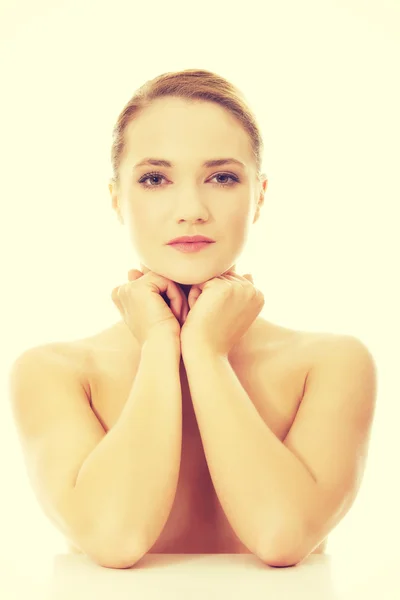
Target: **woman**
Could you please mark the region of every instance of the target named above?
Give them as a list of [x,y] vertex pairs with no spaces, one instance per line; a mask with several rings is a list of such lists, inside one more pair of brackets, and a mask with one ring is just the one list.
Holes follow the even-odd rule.
[[[275,325],[260,316],[265,298],[250,276],[237,274],[235,265],[260,214],[268,181],[260,169],[263,144],[255,118],[238,90],[222,77],[207,71],[189,70],[161,75],[140,88],[123,109],[113,132],[111,193],[112,206],[140,260],[140,270],[129,271],[128,281],[111,291],[122,320],[89,339],[30,350],[17,361],[13,371],[13,408],[23,442],[33,485],[47,515],[66,534],[72,551],[85,553],[101,565],[119,568],[133,566],[145,553],[253,553],[270,566],[292,566],[312,552],[324,552],[328,534],[350,508],[361,481],[374,407],[374,363],[366,347],[353,337],[295,331]],[[207,236],[206,243],[170,243],[181,236]],[[339,380],[349,382],[341,396],[330,394]]]

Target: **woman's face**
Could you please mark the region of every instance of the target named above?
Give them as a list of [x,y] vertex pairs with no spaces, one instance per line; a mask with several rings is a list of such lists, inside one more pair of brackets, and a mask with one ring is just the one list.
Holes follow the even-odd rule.
[[[170,97],[156,100],[137,117],[126,129],[126,146],[120,169],[121,186],[119,194],[109,185],[113,205],[140,260],[142,272],[153,271],[185,287],[203,282],[235,268],[235,262],[241,254],[247,241],[250,225],[257,220],[267,184],[265,176],[258,182],[248,134],[233,117],[218,105],[208,102],[190,103],[182,99]],[[216,241],[203,250],[193,253],[183,253],[166,244],[172,239],[183,235],[205,235]],[[244,164],[227,163],[223,165],[205,166],[204,161],[232,157]],[[137,165],[147,158],[169,161],[173,166]]]

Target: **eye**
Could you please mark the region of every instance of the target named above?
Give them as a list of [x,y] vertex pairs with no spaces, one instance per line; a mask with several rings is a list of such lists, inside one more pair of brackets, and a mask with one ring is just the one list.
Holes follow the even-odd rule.
[[[138,181],[144,189],[148,189],[152,188],[161,187],[160,185],[143,185],[148,179],[161,178],[165,179],[165,176],[158,172],[151,172],[146,174]],[[219,177],[226,177],[231,179],[231,183],[216,183],[217,186],[222,187],[230,187],[234,185],[239,182],[239,178],[236,175],[227,173],[220,173],[213,176],[212,179]]]
[[[142,184],[147,180],[151,178],[153,179],[159,177],[165,178],[161,173],[155,172],[151,172],[146,174],[137,182],[141,184]],[[159,185],[155,186],[151,185],[143,185],[142,187],[146,188],[153,187],[160,187]]]
[[237,176],[232,174],[225,173],[221,173],[216,175],[211,179],[213,179],[216,177],[227,177],[231,179],[231,182],[226,184],[227,183],[217,183],[217,185],[226,187],[231,186],[238,182],[239,182],[239,180]]

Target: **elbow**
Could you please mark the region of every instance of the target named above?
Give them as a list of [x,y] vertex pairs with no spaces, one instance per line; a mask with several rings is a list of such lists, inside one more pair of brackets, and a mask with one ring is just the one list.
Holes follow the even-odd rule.
[[293,528],[289,531],[279,532],[261,541],[258,546],[256,554],[266,565],[273,567],[291,567],[296,565],[306,558],[309,553],[305,552],[304,535],[297,529]]
[[117,552],[113,553],[109,552],[103,553],[94,553],[88,557],[98,565],[102,567],[113,569],[130,569],[142,558],[143,554],[138,555],[136,554],[123,555]]
[[146,553],[146,548],[144,544],[134,540],[126,534],[117,538],[114,536],[93,536],[84,546],[86,549],[86,553],[90,559],[100,566],[108,568],[119,569],[128,569],[134,566]]
[[262,562],[268,566],[273,567],[290,567],[295,566],[299,563],[305,558],[300,555],[292,554],[288,552],[273,553],[269,552],[267,553],[262,551],[258,553],[258,557],[262,560]]

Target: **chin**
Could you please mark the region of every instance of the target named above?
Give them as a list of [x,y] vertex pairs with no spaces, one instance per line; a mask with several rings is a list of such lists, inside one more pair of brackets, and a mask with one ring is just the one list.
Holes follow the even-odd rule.
[[181,285],[188,286],[195,285],[219,276],[233,268],[233,265],[223,268],[214,266],[214,267],[204,262],[204,265],[196,264],[196,278],[194,279],[193,269],[187,266],[181,269],[168,265],[158,268],[154,268],[147,266],[147,268]]
[[200,284],[206,281],[214,278],[220,276],[223,272],[219,271],[210,271],[204,274],[204,276],[196,277],[196,279],[193,279],[193,275],[186,277],[180,277],[182,276],[170,278],[177,283],[183,286],[187,286]]

